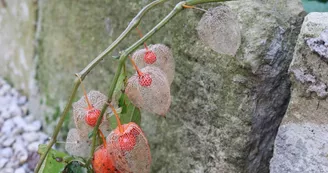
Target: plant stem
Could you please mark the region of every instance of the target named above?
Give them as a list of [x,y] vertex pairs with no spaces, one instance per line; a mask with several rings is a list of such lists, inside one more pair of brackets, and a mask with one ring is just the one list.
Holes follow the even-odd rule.
[[37,164],[34,172],[37,173],[38,173],[40,168],[48,153],[51,148],[55,143],[59,132],[63,123],[64,123],[66,115],[70,108],[72,104],[74,98],[76,94],[78,88],[81,82],[79,78],[76,78],[74,82],[73,90],[70,97],[69,96],[69,100],[57,124],[52,137],[47,146],[45,153],[42,155],[41,155],[40,159]]
[[[150,3],[143,8],[131,21],[127,27],[115,41],[100,54],[81,71],[76,75],[81,77],[82,82],[86,76],[96,65],[122,41],[133,29],[137,27],[144,15],[151,9],[157,5],[166,1],[168,0],[157,0]],[[60,117],[59,121],[56,126],[52,137],[47,146],[46,152],[40,158],[38,162],[34,171],[36,173],[38,173],[40,169],[42,164],[51,148],[55,143],[59,132],[65,119],[70,107],[71,107],[73,100],[76,94],[78,88],[81,82],[79,78],[77,76],[74,83],[74,85],[73,90],[69,98],[69,100],[65,107],[65,108]]]
[[116,48],[119,43],[135,28],[137,27],[140,22],[142,18],[149,10],[157,5],[166,1],[169,1],[167,0],[157,0],[150,3],[143,8],[131,21],[127,27],[114,42],[101,53],[86,66],[83,70],[78,73],[81,78],[84,79],[87,74],[100,62],[103,58],[115,48]]
[[232,0],[187,0],[185,5],[189,5],[189,6],[201,4],[206,3],[215,2],[219,2],[230,1]]

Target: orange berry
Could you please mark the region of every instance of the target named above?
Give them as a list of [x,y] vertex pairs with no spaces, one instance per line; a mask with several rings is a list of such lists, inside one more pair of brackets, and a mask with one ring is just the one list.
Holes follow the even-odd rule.
[[94,109],[88,110],[86,117],[85,115],[85,121],[88,125],[92,127],[96,126],[97,121],[101,113],[101,111],[97,109],[93,108]]
[[147,50],[144,56],[144,61],[148,64],[153,64],[156,60],[157,59],[155,53],[152,51],[148,50],[148,52]]
[[107,148],[105,148],[102,146],[95,151],[92,162],[92,166],[94,170],[95,173],[118,173],[118,171],[115,167],[112,159],[111,158],[109,153],[108,152]]
[[140,77],[139,75],[139,84],[142,86],[146,87],[150,86],[152,82],[152,78],[151,78],[150,74],[146,73],[144,75],[143,73]]
[[130,133],[126,133],[122,135],[121,135],[118,140],[119,140],[119,144],[121,149],[123,150],[121,151],[131,151],[134,147],[136,144],[136,139],[134,135]]

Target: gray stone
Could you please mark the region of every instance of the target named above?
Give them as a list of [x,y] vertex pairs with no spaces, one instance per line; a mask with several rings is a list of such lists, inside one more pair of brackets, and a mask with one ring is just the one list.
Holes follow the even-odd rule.
[[328,29],[328,13],[309,13],[306,17],[302,26],[301,32],[298,37],[292,62],[289,70],[291,75],[292,91],[288,108],[278,132],[274,148],[274,155],[269,166],[272,173],[281,173],[283,172],[296,173],[300,172],[305,173],[323,173],[328,172],[328,161],[327,157],[328,149],[328,118],[327,114],[328,104],[327,98],[328,70],[328,64],[320,55],[308,46],[306,41],[312,38],[317,38],[326,29]]
[[5,147],[9,147],[15,142],[15,138],[14,138],[10,136],[8,136],[2,143],[3,146]]
[[14,173],[25,173],[26,172],[24,168],[23,167],[19,167],[21,168],[16,169]]
[[13,173],[15,171],[13,170],[15,169],[11,168],[5,167],[7,168],[2,169],[2,173]]
[[[7,5],[5,8],[1,6],[0,9],[0,46],[0,63],[1,61],[0,75],[8,79],[13,83],[16,88],[28,93],[33,83],[34,74],[33,73],[34,54],[35,24],[36,15],[36,11],[35,1],[6,0],[8,1],[5,1]],[[6,91],[0,88],[0,96]]]
[[11,117],[20,116],[21,116],[23,112],[22,112],[21,108],[17,105],[15,104],[11,104],[10,108],[9,106],[9,111],[11,115]]
[[25,96],[20,96],[19,98],[18,96],[17,103],[20,107],[21,106],[24,105],[27,101],[27,97]]
[[0,169],[1,169],[5,166],[8,161],[8,159],[6,158],[0,158]]
[[10,158],[13,154],[13,150],[12,149],[8,147],[9,148],[2,148],[0,152],[0,157],[3,158]]
[[39,137],[37,133],[35,132],[25,132],[27,133],[23,133],[22,136],[25,141],[29,143],[33,142],[39,139]]
[[14,122],[11,120],[7,120],[6,122],[5,120],[3,127],[2,125],[1,131],[2,133],[7,134],[11,133],[11,131],[15,126]]
[[16,126],[14,127],[17,128],[24,128],[25,129],[28,125],[21,116],[17,116],[12,119]]
[[319,55],[327,62],[328,62],[328,29],[323,31],[322,32],[318,38],[311,38],[306,40],[307,45],[309,46],[311,50],[315,52]]
[[328,172],[328,158],[327,160],[328,148],[327,146],[328,142],[328,125],[306,124],[295,124],[292,123],[281,126],[279,129],[278,135],[275,142],[275,154],[271,162],[270,172],[273,173],[324,173]]
[[38,149],[38,145],[39,147],[40,142],[31,142],[33,143],[29,143],[27,147],[28,150],[31,151],[37,151]]
[[35,121],[31,123],[30,123],[24,127],[25,131],[37,131],[41,129],[41,122],[39,121]]

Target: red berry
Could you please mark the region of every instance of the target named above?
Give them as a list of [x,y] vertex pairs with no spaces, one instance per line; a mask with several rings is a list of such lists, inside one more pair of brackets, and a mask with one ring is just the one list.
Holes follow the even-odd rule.
[[94,109],[88,110],[86,117],[85,115],[85,121],[89,126],[94,127],[96,124],[99,117],[101,113],[101,111],[97,109],[96,109],[92,108]]
[[146,74],[148,73],[144,74],[143,73],[140,77],[139,75],[139,84],[142,86],[147,87],[145,86],[150,86],[152,82],[152,78],[151,78],[150,74]]
[[131,151],[134,147],[136,144],[136,139],[134,135],[130,133],[127,133],[123,134],[123,135],[119,137],[119,144],[122,151]]
[[113,173],[118,172],[115,167],[109,153],[108,152],[107,148],[105,148],[102,146],[96,150],[94,154],[92,162],[92,166],[94,170],[95,173]]
[[144,61],[148,64],[153,64],[156,60],[156,56],[154,52],[149,50],[147,51],[146,52],[144,56]]

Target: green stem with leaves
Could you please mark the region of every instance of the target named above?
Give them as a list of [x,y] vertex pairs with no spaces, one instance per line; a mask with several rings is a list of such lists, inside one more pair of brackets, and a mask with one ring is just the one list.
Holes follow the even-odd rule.
[[[183,5],[194,5],[211,2],[222,2],[228,0],[189,0],[187,1],[183,1],[177,4],[173,10],[158,24],[144,36],[131,46],[121,53],[119,60],[119,64],[112,82],[109,89],[108,98],[109,98],[108,102],[111,102],[111,99],[124,63],[130,53],[131,53],[135,50],[148,39],[167,23],[171,19],[177,14],[183,10]],[[131,21],[128,26],[114,42],[93,60],[80,72],[75,75],[79,76],[83,80],[92,69],[109,53],[118,46],[118,45],[133,29],[137,27],[144,15],[152,8],[157,5],[168,0],[158,0],[149,4],[142,9]],[[59,132],[70,108],[78,88],[81,82],[77,76],[74,82],[73,90],[66,105],[64,110],[60,116],[60,118],[57,124],[51,139],[48,145],[45,153],[41,156],[39,161],[34,171],[36,173],[38,173],[48,153],[51,148],[55,143]],[[93,131],[92,143],[91,158],[92,158],[95,148],[97,130],[98,130],[101,120],[107,108],[105,104],[101,112],[101,116],[98,118],[97,123]]]

